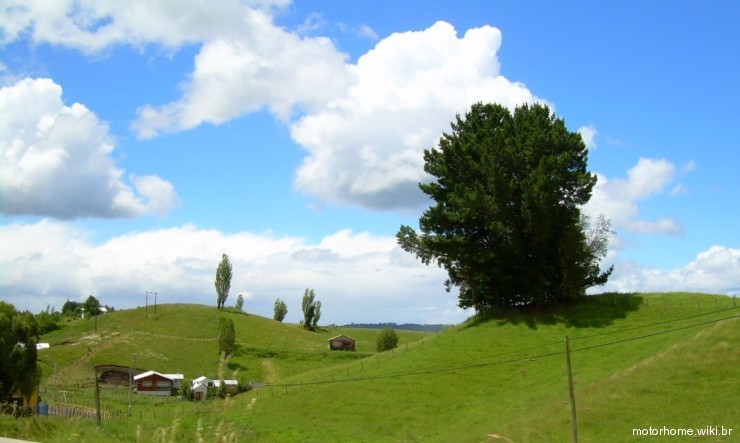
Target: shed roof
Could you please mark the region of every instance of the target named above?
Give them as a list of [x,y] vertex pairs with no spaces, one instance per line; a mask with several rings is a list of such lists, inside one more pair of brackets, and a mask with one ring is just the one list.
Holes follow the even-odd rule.
[[138,375],[134,376],[134,380],[143,379],[156,374],[156,375],[173,381],[178,380],[184,380],[184,374],[164,374],[151,370],[146,372],[145,372]]
[[345,335],[339,335],[328,339],[328,341],[336,341],[334,340],[349,341],[354,342],[355,340]]

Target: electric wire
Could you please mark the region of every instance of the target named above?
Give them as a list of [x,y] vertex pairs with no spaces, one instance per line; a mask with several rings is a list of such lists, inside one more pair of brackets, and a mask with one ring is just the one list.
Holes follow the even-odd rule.
[[[273,384],[268,382],[264,387],[296,387],[368,381],[424,375],[438,373],[459,371],[527,361],[534,361],[545,358],[564,355],[566,351],[554,351],[552,352],[487,362],[473,363],[469,362],[451,366],[439,367],[432,367],[410,371],[395,372],[370,376],[358,377],[348,377],[343,379]],[[621,339],[608,342],[571,349],[570,353],[586,351],[643,339],[702,326],[713,324],[732,319],[739,318],[738,314],[707,321],[628,338]],[[506,353],[535,349],[542,346],[510,351]],[[655,323],[663,324],[671,321]],[[700,315],[685,318],[699,317]],[[507,354],[503,353],[496,356]],[[550,345],[556,342],[546,344]]]

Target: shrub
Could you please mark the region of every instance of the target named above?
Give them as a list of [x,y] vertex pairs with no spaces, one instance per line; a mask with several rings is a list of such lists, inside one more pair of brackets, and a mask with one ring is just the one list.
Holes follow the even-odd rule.
[[381,352],[391,350],[398,346],[398,336],[394,329],[389,327],[385,327],[381,332],[377,339],[376,348],[378,352]]

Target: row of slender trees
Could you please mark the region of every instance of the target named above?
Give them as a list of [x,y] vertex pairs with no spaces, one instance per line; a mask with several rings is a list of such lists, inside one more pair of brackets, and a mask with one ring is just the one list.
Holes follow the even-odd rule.
[[[222,258],[217,268],[214,284],[217,296],[217,309],[223,309],[228,298],[233,274],[233,267],[227,254],[222,254]],[[302,323],[304,328],[308,330],[316,330],[321,316],[321,302],[317,300],[314,290],[306,288],[303,296],[302,307],[304,318]],[[281,322],[284,320],[288,312],[287,304],[279,298],[275,301],[274,308],[274,319]],[[238,310],[243,310],[244,298],[240,293],[234,307]]]

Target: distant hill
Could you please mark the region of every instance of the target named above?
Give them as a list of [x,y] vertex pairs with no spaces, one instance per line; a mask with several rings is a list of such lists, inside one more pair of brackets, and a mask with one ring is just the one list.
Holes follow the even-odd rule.
[[382,329],[388,327],[398,330],[420,331],[425,332],[438,332],[454,325],[444,324],[422,324],[406,323],[402,324],[392,323],[352,323],[339,326],[345,328],[378,329]]

